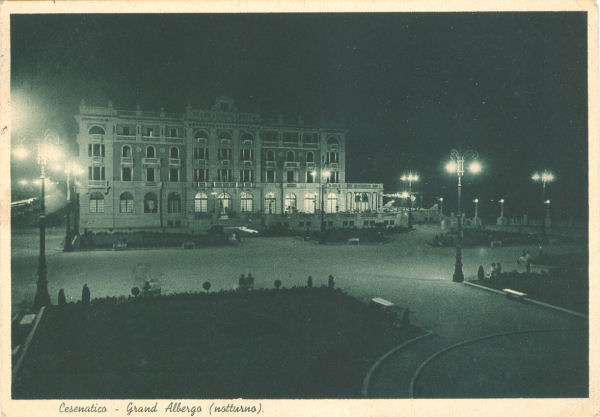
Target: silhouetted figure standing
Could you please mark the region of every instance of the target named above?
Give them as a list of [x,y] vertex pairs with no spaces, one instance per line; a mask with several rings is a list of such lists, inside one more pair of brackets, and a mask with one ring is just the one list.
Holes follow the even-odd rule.
[[335,285],[334,281],[334,277],[331,275],[329,275],[328,282],[328,288],[330,289],[334,289],[334,285]]
[[249,274],[248,272],[247,281],[249,288],[253,288],[254,280],[254,278],[250,272]]
[[308,288],[312,288],[313,284],[313,281],[312,276],[308,276],[307,282],[307,286]]
[[61,288],[59,291],[58,296],[58,305],[61,306],[66,304],[66,298],[64,293],[64,289]]
[[90,291],[87,285],[88,284],[84,284],[82,291],[82,304],[87,305],[91,304],[90,303]]

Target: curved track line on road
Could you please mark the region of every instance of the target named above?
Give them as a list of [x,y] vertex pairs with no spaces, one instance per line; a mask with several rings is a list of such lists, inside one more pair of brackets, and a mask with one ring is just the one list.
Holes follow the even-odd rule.
[[585,328],[560,328],[558,329],[536,329],[524,330],[500,333],[483,336],[463,341],[447,347],[441,350],[436,352],[426,359],[416,370],[411,379],[409,386],[409,398],[414,398],[414,388],[417,380],[421,373],[433,360],[447,352],[456,348],[469,344],[492,338],[506,336],[521,334],[532,333],[577,331],[588,330]]
[[368,397],[369,384],[370,384],[373,375],[382,363],[393,354],[406,347],[423,339],[434,335],[434,332],[425,329],[426,333],[424,334],[408,340],[393,348],[380,357],[370,368],[367,373],[363,381],[362,394],[364,397]]

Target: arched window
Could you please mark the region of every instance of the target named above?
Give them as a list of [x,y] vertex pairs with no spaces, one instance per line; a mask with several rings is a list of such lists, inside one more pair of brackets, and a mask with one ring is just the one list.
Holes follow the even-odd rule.
[[222,213],[226,213],[231,207],[231,196],[227,193],[221,193],[218,197],[219,208],[219,212]]
[[337,211],[337,194],[333,193],[329,193],[327,197],[326,212],[329,213],[336,213]]
[[287,213],[292,213],[296,211],[297,210],[296,199],[296,195],[292,193],[290,193],[285,195],[284,206],[284,211]]
[[174,159],[178,159],[179,157],[179,149],[176,147],[172,147],[170,150],[170,158]]
[[229,132],[224,131],[219,133],[219,140],[225,139],[227,140],[231,140],[231,136]]
[[243,133],[241,136],[241,138],[242,142],[247,141],[253,141],[253,136],[251,134],[247,133]]
[[102,193],[98,192],[94,192],[90,194],[89,207],[89,212],[92,213],[104,213],[104,197]]
[[146,149],[146,157],[149,158],[155,158],[155,148],[152,146],[148,146]]
[[90,128],[88,132],[90,134],[96,134],[103,135],[105,134],[105,130],[102,127],[98,126],[94,126]]
[[175,192],[173,192],[168,195],[168,213],[181,213],[181,198],[179,194]]
[[309,213],[315,213],[316,209],[316,195],[311,193],[309,193],[305,195],[304,204],[304,212]]
[[287,154],[287,161],[290,162],[294,162],[295,158],[295,155],[293,151],[288,151]]
[[133,196],[130,192],[125,192],[120,195],[119,213],[133,213],[133,205],[134,201]]
[[306,162],[312,163],[313,161],[314,163],[314,153],[309,151],[306,155]]
[[241,208],[241,212],[252,212],[253,210],[253,198],[252,194],[245,192],[240,193]]
[[157,197],[155,193],[151,192],[145,195],[144,200],[144,213],[157,213],[158,204],[157,203]]
[[276,198],[274,194],[275,193],[270,192],[265,195],[264,200],[264,210],[266,214],[275,214],[276,212]]
[[202,130],[197,130],[199,131],[196,131],[194,136],[196,140],[204,139],[208,139],[208,134],[206,131]]
[[198,192],[195,196],[194,201],[194,212],[197,213],[204,213],[208,211],[208,195],[202,192]]
[[269,149],[266,153],[266,161],[274,161],[274,151],[270,150]]
[[122,149],[122,157],[131,157],[131,147],[128,145],[124,145]]
[[329,145],[339,145],[339,141],[336,137],[332,136],[328,138],[327,143]]

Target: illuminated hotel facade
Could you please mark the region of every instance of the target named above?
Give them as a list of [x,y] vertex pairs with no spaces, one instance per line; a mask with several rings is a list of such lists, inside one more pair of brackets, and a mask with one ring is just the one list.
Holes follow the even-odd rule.
[[301,225],[308,229],[318,229],[321,209],[328,215],[330,227],[341,217],[348,217],[343,225],[361,226],[349,219],[354,215],[382,212],[383,184],[346,183],[346,131],[343,127],[306,125],[302,119],[267,119],[258,114],[239,112],[231,98],[219,97],[211,109],[196,109],[188,106],[183,113],[149,112],[140,110],[116,110],[109,101],[106,107],[89,106],[82,102],[76,119],[78,123],[79,164],[86,171],[78,184],[80,228],[90,230],[155,230],[176,229],[188,231],[202,231],[215,224],[240,224],[256,219],[270,225],[277,218],[304,218]]

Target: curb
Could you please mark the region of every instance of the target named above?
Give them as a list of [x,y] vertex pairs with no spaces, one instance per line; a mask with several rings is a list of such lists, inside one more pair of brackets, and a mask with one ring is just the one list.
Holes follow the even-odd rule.
[[[532,304],[534,304],[572,315],[582,318],[587,319],[589,318],[588,315],[568,309],[547,303],[527,297],[523,297],[522,301]],[[463,284],[487,291],[496,293],[502,295],[506,295],[503,291],[476,284],[470,282],[464,281]]]
[[14,382],[21,366],[30,344],[33,339],[35,333],[37,329],[39,322],[40,322],[46,307],[42,306],[40,310],[36,316],[35,322],[33,326],[28,335],[19,357],[12,371],[12,381]]
[[370,384],[373,375],[382,363],[387,359],[393,354],[410,345],[420,340],[434,335],[434,332],[424,329],[426,333],[408,340],[393,348],[380,357],[370,368],[367,372],[363,382],[361,393],[363,397],[368,397],[369,384]]
[[433,360],[447,352],[456,348],[469,344],[497,337],[507,336],[520,334],[533,333],[558,332],[565,331],[576,331],[584,329],[572,328],[569,329],[562,328],[558,329],[543,329],[523,330],[500,333],[478,337],[460,342],[442,349],[434,353],[421,363],[411,378],[409,386],[409,390],[408,394],[410,399],[414,399],[414,387],[421,373]]

